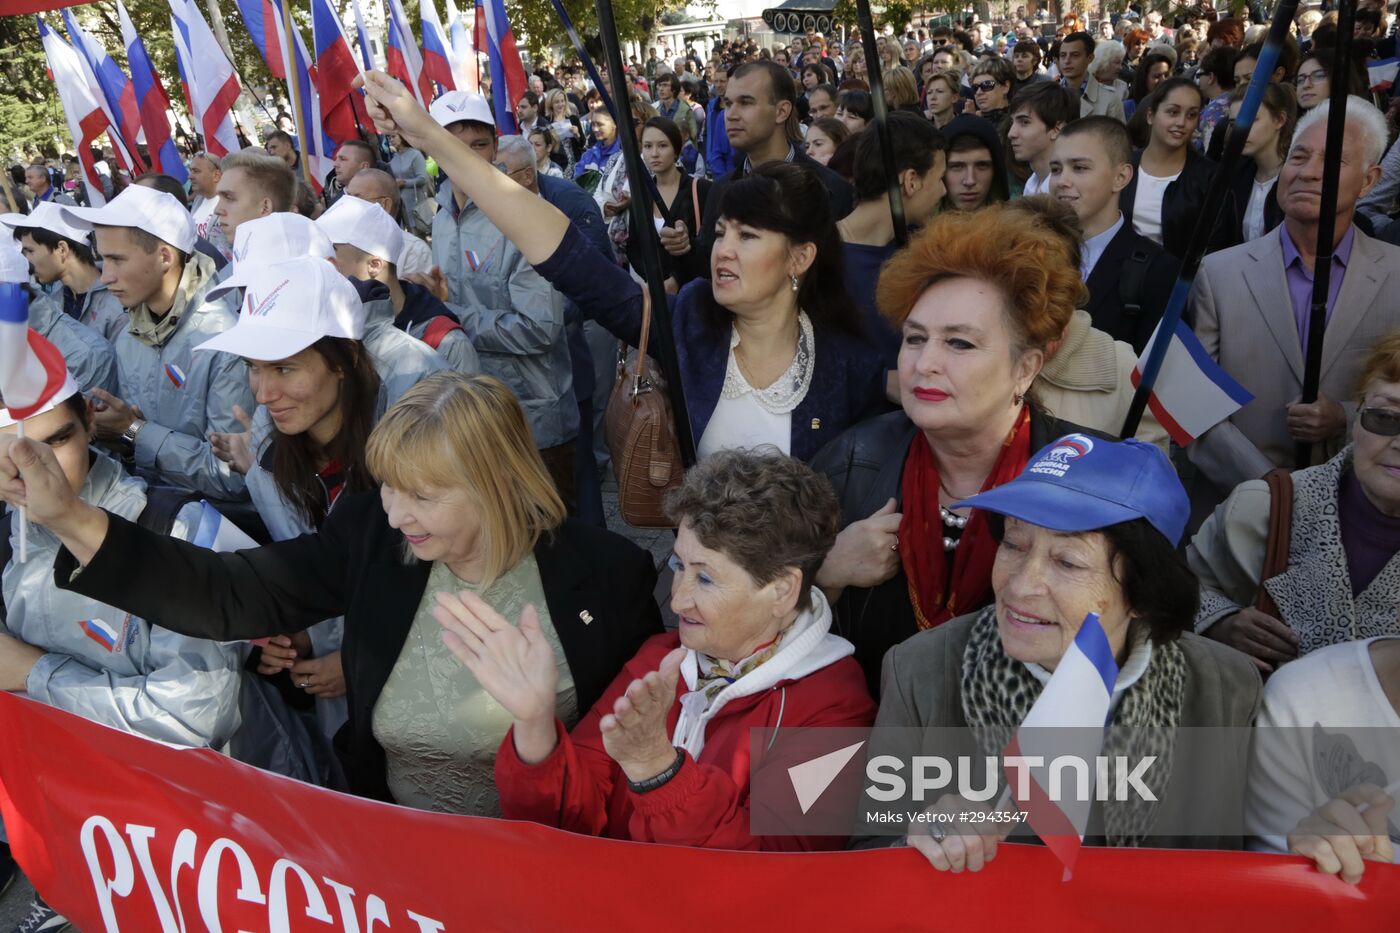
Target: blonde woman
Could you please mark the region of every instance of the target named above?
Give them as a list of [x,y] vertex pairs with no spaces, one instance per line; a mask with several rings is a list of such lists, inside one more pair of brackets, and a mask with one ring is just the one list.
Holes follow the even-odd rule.
[[542,102],[542,111],[567,158],[566,177],[572,177],[574,165],[582,151],[584,135],[583,128],[576,109],[569,100],[564,90],[556,88],[547,92]]
[[915,113],[919,113],[919,91],[913,71],[903,66],[897,66],[884,75],[884,94],[887,106],[892,110],[907,110]]
[[[443,372],[422,380],[385,414],[369,437],[365,459],[379,489],[343,495],[318,532],[235,554],[218,554],[147,530],[78,500],[49,446],[0,437],[0,496],[10,502],[25,494],[31,520],[45,524],[68,549],[58,561],[78,561],[59,575],[72,589],[189,635],[224,641],[298,632],[325,618],[344,615],[343,664],[350,716],[335,742],[352,793],[420,809],[489,816],[500,814],[493,775],[495,753],[510,725],[510,717],[443,643],[434,612],[441,595],[471,592],[506,618],[519,619],[538,644],[552,653],[557,671],[555,714],[569,725],[594,704],[646,638],[661,631],[651,556],[618,535],[566,519],[564,506],[536,449],[523,410],[504,384],[492,377]],[[28,448],[22,475],[15,466],[15,443]]]

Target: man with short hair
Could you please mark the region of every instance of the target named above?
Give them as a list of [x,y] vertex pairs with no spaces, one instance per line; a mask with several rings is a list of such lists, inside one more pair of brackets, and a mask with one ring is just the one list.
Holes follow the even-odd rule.
[[252,395],[241,360],[224,354],[192,352],[197,345],[234,325],[236,318],[225,302],[205,300],[215,271],[211,259],[193,251],[196,231],[188,213],[171,195],[133,184],[102,208],[61,208],[65,220],[79,229],[95,231],[97,248],[104,260],[102,279],[128,312],[129,325],[115,337],[120,394],[93,393],[103,403],[95,418],[98,437],[130,449],[136,469],[148,479],[193,490],[225,501],[244,497],[244,479],[213,454],[208,432],[238,432],[233,406],[252,409]]
[[[542,457],[568,503],[572,506],[574,444],[578,431],[578,409],[574,398],[566,338],[563,299],[483,212],[448,180],[440,186],[437,198],[440,206],[433,223],[432,247],[436,265],[432,279],[433,291],[453,309],[479,354],[482,371],[501,379],[520,399]],[[429,113],[475,155],[495,165],[497,152],[494,116],[484,96],[455,90],[437,98]]]
[[825,118],[834,118],[836,114],[836,106],[837,90],[832,84],[822,83],[813,88],[808,94],[809,112],[813,120]]
[[44,287],[61,282],[61,292],[53,296],[61,305],[65,315],[86,326],[105,341],[112,342],[127,325],[127,312],[101,279],[92,247],[90,233],[66,221],[58,205],[44,202],[28,215],[8,214],[0,218],[0,223],[11,230],[31,268],[33,276]]
[[217,203],[213,211],[217,224],[227,241],[232,245],[239,224],[271,213],[292,210],[297,178],[284,160],[250,151],[240,151],[223,158],[216,191]]
[[707,174],[712,178],[720,178],[732,170],[735,158],[734,151],[729,141],[725,125],[725,96],[727,89],[729,69],[727,65],[719,64],[706,67],[713,70],[712,83],[713,94],[706,106],[706,115],[703,145],[703,156]]
[[995,127],[981,117],[969,114],[956,117],[941,130],[948,143],[945,177],[946,204],[957,211],[974,211],[993,203],[1005,201],[1009,194],[1009,184],[999,137]]
[[[380,204],[365,200],[348,190],[346,195],[314,222],[324,232],[334,248],[336,266],[348,278],[381,284],[387,292],[391,313],[386,315],[397,328],[422,341],[439,353],[450,369],[469,374],[480,370],[476,352],[454,314],[423,285],[400,279],[395,260],[403,251],[403,232]],[[365,304],[368,312],[373,301]]]
[[300,174],[300,157],[292,136],[283,130],[277,130],[267,136],[265,140],[265,147],[268,154],[280,160],[296,174]]
[[218,205],[218,186],[222,172],[219,159],[206,152],[195,154],[189,165],[190,193],[194,196],[190,206],[191,215],[195,222],[198,237],[209,240],[227,259],[231,242],[223,234],[214,213]]
[[[1377,183],[1388,130],[1384,115],[1365,99],[1347,97],[1343,143],[1339,157],[1325,150],[1329,102],[1325,101],[1300,120],[1278,180],[1276,197],[1285,217],[1277,229],[1261,238],[1205,256],[1191,292],[1196,331],[1207,351],[1254,395],[1254,400],[1198,439],[1187,451],[1201,473],[1192,498],[1197,506],[1213,507],[1242,481],[1260,478],[1276,467],[1294,467],[1296,445],[1311,444],[1313,464],[1334,455],[1346,444],[1353,415],[1357,372],[1373,343],[1400,325],[1400,249],[1369,237],[1354,225],[1355,203]],[[1300,400],[1309,340],[1324,337],[1311,334],[1311,300],[1320,214],[1323,165],[1334,157],[1340,168],[1318,401],[1304,404]]]
[[[398,218],[400,214],[400,190],[393,176],[379,168],[363,169],[352,178],[344,193],[377,204],[392,218]],[[408,231],[402,231],[402,248],[395,261],[398,275],[403,277],[430,274],[434,264],[431,249],[425,241]]]
[[1066,36],[1061,42],[1058,61],[1061,85],[1080,98],[1080,116],[1105,115],[1126,122],[1122,97],[1114,88],[1100,84],[1089,71],[1095,45],[1094,39],[1088,32],[1080,31]]
[[1156,243],[1136,233],[1119,208],[1120,196],[1133,174],[1131,137],[1125,125],[1109,117],[1094,116],[1067,123],[1055,139],[1049,161],[1049,191],[1062,203],[1073,209],[1079,218],[1085,240],[1082,252],[1081,273],[1091,294],[1085,306],[1096,328],[1142,352],[1162,315],[1176,277],[1177,263]]
[[713,184],[705,205],[701,236],[707,256],[713,244],[714,229],[725,192],[730,184],[750,173],[753,168],[771,161],[787,161],[813,172],[829,194],[832,217],[837,221],[850,212],[854,197],[852,186],[837,173],[810,158],[800,148],[800,133],[796,106],[797,86],[788,70],[771,62],[758,61],[743,64],[730,75],[725,95],[724,127],[731,145],[743,158],[730,173]]
[[32,211],[42,202],[52,202],[63,205],[75,205],[74,200],[51,185],[47,167],[40,163],[36,163],[29,166],[25,171],[25,184],[33,196],[28,208]]
[[656,105],[658,115],[671,120],[676,123],[689,138],[693,139],[698,136],[698,129],[694,114],[688,105],[679,98],[680,83],[674,74],[667,73],[659,76],[653,84],[657,94]]
[[1055,141],[1066,124],[1077,117],[1077,108],[1071,95],[1056,83],[1042,81],[1027,85],[1012,98],[1009,110],[1011,118],[1006,135],[1012,159],[1030,166],[1031,173],[1023,188],[1022,196],[1050,193],[1050,156]]
[[323,185],[323,199],[327,207],[331,206],[343,195],[345,188],[356,174],[365,169],[375,167],[377,160],[376,153],[371,145],[361,140],[348,140],[337,148],[333,162],[333,169],[327,176]]
[[549,121],[540,114],[540,96],[534,92],[527,90],[517,103],[516,108],[517,123],[521,133],[527,133],[532,129],[539,127],[549,127]]

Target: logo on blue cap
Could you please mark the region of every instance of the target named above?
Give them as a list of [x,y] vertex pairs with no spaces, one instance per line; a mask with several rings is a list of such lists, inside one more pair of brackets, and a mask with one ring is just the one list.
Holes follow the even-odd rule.
[[1065,476],[1073,461],[1085,456],[1094,449],[1094,440],[1082,434],[1071,434],[1059,439],[1028,469],[1029,473],[1061,477]]

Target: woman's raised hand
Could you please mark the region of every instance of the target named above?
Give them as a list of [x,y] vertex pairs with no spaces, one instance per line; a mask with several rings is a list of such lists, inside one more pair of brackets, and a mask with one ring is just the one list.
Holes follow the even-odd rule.
[[438,593],[432,614],[443,627],[443,642],[518,723],[553,723],[558,676],[554,651],[542,631],[537,610],[528,605],[522,613],[518,627],[509,622],[476,594],[466,590],[456,593]]
[[424,151],[431,135],[440,128],[438,124],[401,82],[383,72],[372,70],[363,73],[363,78],[356,77],[355,86],[362,86],[366,93],[367,111],[381,134],[399,133],[412,146]]
[[252,420],[240,406],[235,404],[233,408],[233,415],[244,428],[243,432],[232,434],[209,432],[212,451],[218,459],[229,464],[234,471],[246,475],[254,465],[250,441],[252,426]]
[[667,720],[671,708],[675,702],[681,664],[687,654],[684,647],[673,650],[662,659],[659,669],[633,681],[622,696],[614,703],[613,712],[602,717],[599,726],[605,749],[631,781],[638,782],[653,777],[668,769],[676,759],[676,750],[670,741]]

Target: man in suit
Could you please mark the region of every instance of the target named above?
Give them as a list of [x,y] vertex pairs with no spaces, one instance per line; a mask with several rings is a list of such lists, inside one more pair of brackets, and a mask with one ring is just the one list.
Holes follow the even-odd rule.
[[1080,98],[1080,116],[1105,115],[1122,121],[1126,120],[1122,96],[1113,87],[1102,85],[1089,71],[1095,47],[1094,39],[1088,32],[1081,31],[1070,34],[1063,39],[1059,50],[1058,65],[1061,76],[1061,85]]
[[1128,344],[1141,354],[1162,315],[1177,273],[1177,265],[1156,243],[1136,233],[1119,208],[1120,195],[1133,176],[1131,139],[1125,125],[1107,116],[1090,116],[1065,124],[1054,144],[1049,165],[1049,192],[1076,212],[1085,235],[1081,272],[1091,295],[1086,306],[1095,327]]
[[1374,341],[1400,325],[1400,306],[1393,298],[1400,288],[1400,250],[1367,236],[1353,225],[1354,205],[1378,182],[1387,129],[1382,113],[1355,95],[1348,100],[1340,174],[1326,326],[1317,402],[1301,403],[1324,161],[1337,156],[1324,152],[1328,103],[1319,106],[1300,121],[1276,191],[1285,219],[1276,230],[1256,240],[1206,256],[1191,295],[1197,333],[1208,352],[1256,398],[1202,437],[1188,450],[1201,475],[1192,496],[1198,518],[1242,481],[1259,478],[1275,467],[1293,467],[1297,443],[1311,443],[1314,464],[1334,454],[1346,443],[1353,414],[1356,371]]
[[[797,86],[787,69],[770,61],[753,61],[740,66],[730,74],[725,97],[725,131],[739,161],[734,170],[713,185],[705,205],[702,234],[705,254],[709,255],[724,193],[729,184],[749,174],[754,167],[773,161],[788,161],[814,171],[829,195],[833,219],[840,220],[852,209],[854,193],[851,185],[838,174],[812,159],[801,150],[801,138],[796,108]],[[662,232],[663,244],[668,235]]]

